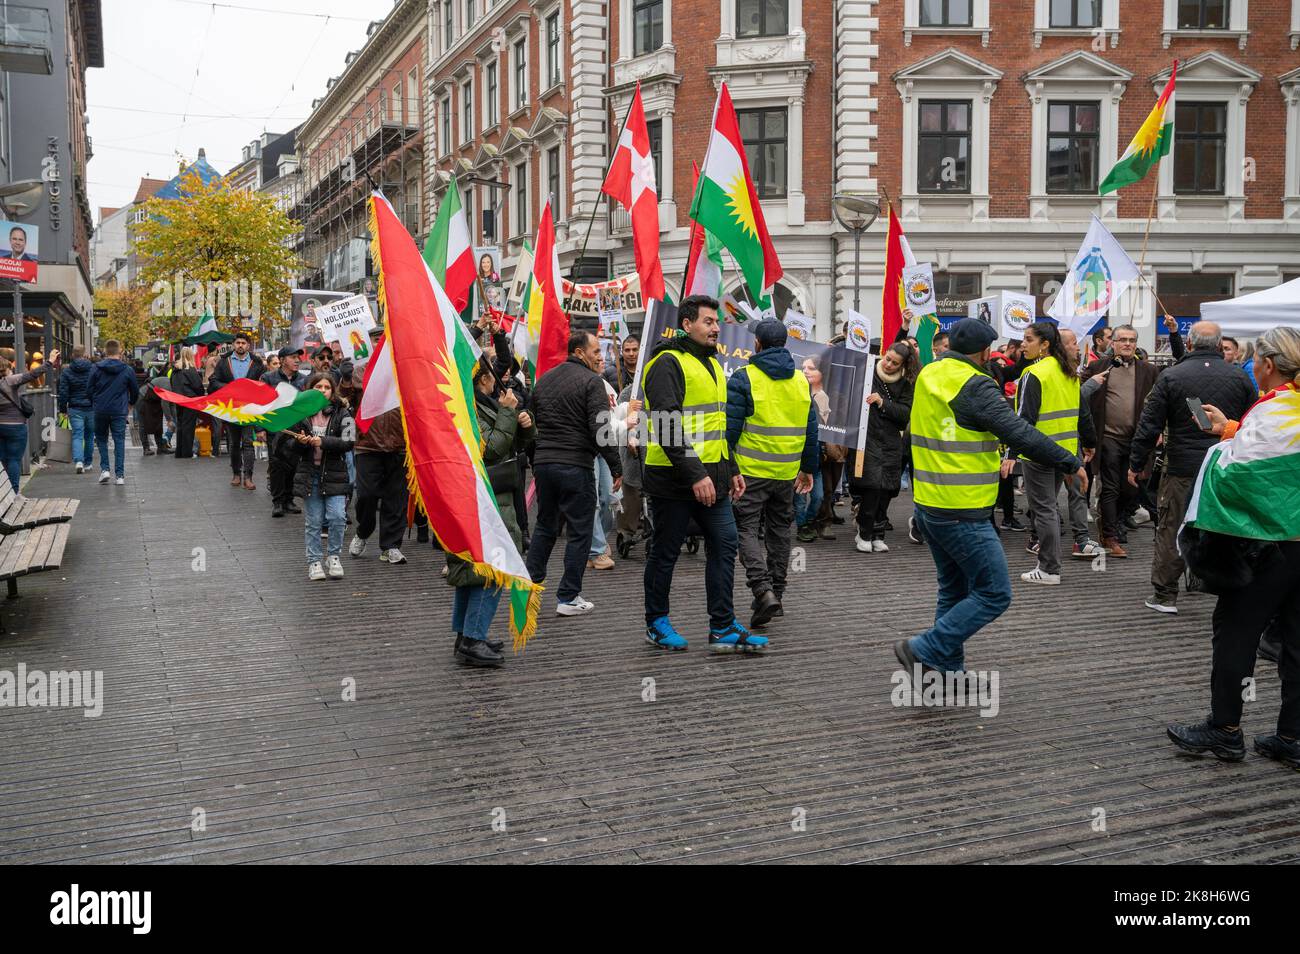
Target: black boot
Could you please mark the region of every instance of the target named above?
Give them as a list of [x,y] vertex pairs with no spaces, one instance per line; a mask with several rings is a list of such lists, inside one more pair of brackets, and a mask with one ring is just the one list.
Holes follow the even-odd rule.
[[461,662],[472,666],[498,668],[504,663],[504,655],[498,651],[494,651],[485,641],[461,637],[455,651],[456,658]]
[[1245,756],[1244,736],[1239,729],[1230,730],[1214,726],[1208,721],[1193,725],[1172,724],[1167,727],[1167,735],[1174,744],[1184,751],[1195,754],[1202,754],[1208,751],[1213,753],[1217,758],[1227,761],[1242,761]]
[[751,606],[753,612],[750,624],[751,628],[757,628],[766,625],[774,616],[776,611],[780,606],[780,602],[771,590],[765,590],[754,597]]
[[[501,653],[504,646],[504,641],[488,639],[485,641],[488,647],[495,652]],[[466,641],[462,634],[456,633],[453,649],[454,653],[458,653],[461,649],[462,645]]]
[[420,525],[416,527],[416,538],[418,543],[427,543],[429,540],[429,533],[427,525]]

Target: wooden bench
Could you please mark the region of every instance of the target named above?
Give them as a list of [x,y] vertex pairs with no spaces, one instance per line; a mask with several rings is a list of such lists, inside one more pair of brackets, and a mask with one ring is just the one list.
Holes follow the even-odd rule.
[[7,480],[0,474],[0,482],[4,485],[0,493],[0,533],[8,535],[22,530],[71,521],[79,505],[79,500],[66,498],[55,498],[33,499],[16,494]]

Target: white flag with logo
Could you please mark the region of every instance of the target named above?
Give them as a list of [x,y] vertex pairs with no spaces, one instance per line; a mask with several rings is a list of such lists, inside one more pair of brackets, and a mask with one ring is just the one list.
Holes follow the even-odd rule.
[[1088,232],[1067,274],[1062,287],[1048,312],[1062,328],[1072,330],[1080,338],[1107,314],[1139,274],[1137,267],[1119,243],[1094,214]]

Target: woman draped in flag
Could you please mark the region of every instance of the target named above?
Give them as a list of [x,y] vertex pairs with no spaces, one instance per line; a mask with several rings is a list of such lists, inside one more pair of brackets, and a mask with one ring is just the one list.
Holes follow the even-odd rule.
[[[1221,760],[1240,761],[1246,756],[1242,730],[1243,684],[1253,676],[1261,635],[1269,628],[1281,644],[1278,653],[1282,701],[1275,734],[1254,737],[1255,752],[1300,770],[1300,330],[1277,327],[1263,334],[1256,343],[1255,369],[1259,386],[1267,393],[1239,421],[1228,421],[1217,407],[1204,405],[1213,433],[1226,439],[1206,454],[1185,522],[1203,533],[1218,534],[1213,543],[1214,557],[1243,561],[1243,551],[1225,544],[1249,540],[1257,542],[1244,557],[1249,566],[1228,568],[1250,580],[1243,585],[1218,587],[1219,597],[1213,615],[1211,714],[1207,720],[1193,725],[1170,724],[1167,736],[1183,751],[1199,754],[1209,751]],[[1189,551],[1188,562],[1196,572],[1196,561]]]

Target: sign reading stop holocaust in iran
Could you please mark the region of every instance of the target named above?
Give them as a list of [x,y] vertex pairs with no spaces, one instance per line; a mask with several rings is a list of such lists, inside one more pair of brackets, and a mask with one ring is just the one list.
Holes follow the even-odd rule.
[[0,278],[11,279],[24,282],[33,282],[37,281],[39,228],[35,226],[0,220]]
[[349,297],[319,305],[315,310],[316,317],[322,328],[322,336],[325,341],[338,341],[342,343],[350,338],[350,332],[357,331],[363,336],[376,325],[367,300],[364,295],[354,295]]

